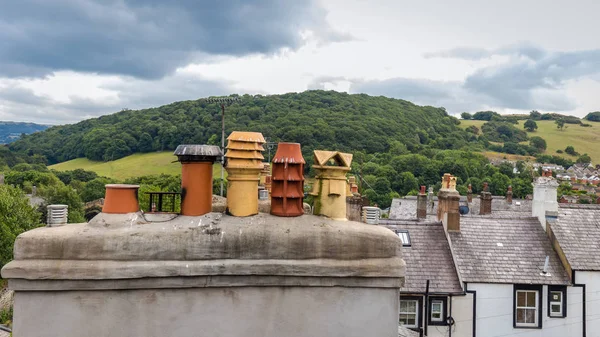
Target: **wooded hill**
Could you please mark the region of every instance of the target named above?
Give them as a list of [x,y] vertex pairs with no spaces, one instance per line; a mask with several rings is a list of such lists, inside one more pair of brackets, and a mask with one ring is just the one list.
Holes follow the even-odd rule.
[[[300,142],[306,159],[311,158],[313,149],[325,149],[355,152],[382,153],[399,146],[413,153],[419,153],[428,148],[443,149],[461,149],[470,142],[476,142],[478,138],[459,127],[457,119],[448,115],[444,109],[426,106],[422,107],[403,100],[359,94],[353,95],[331,91],[305,91],[307,92],[265,96],[240,96],[240,100],[226,109],[226,133],[236,130],[261,132],[270,141]],[[201,100],[176,102],[165,106],[134,111],[129,110],[83,121],[76,124],[51,127],[45,131],[25,136],[9,146],[11,152],[40,159],[52,164],[83,157],[93,160],[113,160],[127,156],[133,153],[172,150],[179,144],[220,144],[221,124],[221,110],[219,105]]]
[[23,134],[29,134],[47,129],[49,127],[46,125],[42,125],[33,123],[11,122],[4,121],[0,121],[0,144],[4,144],[12,142],[16,140]]

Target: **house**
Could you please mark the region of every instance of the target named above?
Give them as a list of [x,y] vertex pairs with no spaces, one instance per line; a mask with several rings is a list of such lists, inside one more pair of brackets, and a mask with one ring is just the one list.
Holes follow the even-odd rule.
[[559,201],[562,204],[567,203],[576,204],[578,200],[578,197],[573,195],[562,195]]
[[[581,319],[585,312],[583,287],[573,283],[570,273],[561,260],[561,255],[554,250],[552,242],[545,230],[546,217],[555,215],[558,208],[556,193],[558,183],[551,177],[545,176],[537,179],[532,200],[518,206],[501,197],[491,197],[487,191],[468,204],[471,208],[477,201],[480,212],[459,215],[460,195],[452,188],[441,189],[436,200],[437,221],[430,220],[431,213],[426,219],[391,219],[380,224],[393,230],[412,246],[403,248],[407,264],[406,287],[401,290],[401,322],[415,329],[421,328],[425,336],[476,336],[480,337],[515,336],[585,336],[587,321]],[[435,322],[439,312],[446,319]],[[452,264],[456,278],[447,264]],[[460,290],[455,288],[457,278]]]
[[[435,221],[418,222],[413,220],[391,220],[381,219],[380,224],[395,232],[401,239],[403,243],[403,258],[406,263],[406,277],[404,287],[400,289],[400,311],[399,322],[403,327],[418,330],[422,330],[425,336],[447,336],[451,329],[454,336],[471,335],[471,315],[468,309],[463,316],[455,311],[457,307],[471,306],[472,299],[467,299],[457,275],[447,239],[441,222]],[[448,324],[447,317],[452,317],[454,324]]]
[[600,288],[600,248],[598,244],[600,240],[600,205],[583,205],[561,204],[556,219],[551,219],[547,222],[548,232],[565,268],[569,272],[572,284],[581,288],[584,292],[583,302],[584,310],[580,313],[582,321],[586,322],[586,328],[589,336],[600,336]]

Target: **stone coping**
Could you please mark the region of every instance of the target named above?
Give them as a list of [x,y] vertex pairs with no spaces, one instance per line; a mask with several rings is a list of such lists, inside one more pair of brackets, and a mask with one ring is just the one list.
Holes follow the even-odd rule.
[[155,289],[207,288],[248,287],[329,287],[388,288],[401,288],[404,283],[404,278],[386,278],[328,277],[317,277],[251,276],[232,276],[222,275],[220,276],[207,276],[185,277],[129,279],[115,280],[37,280],[15,279],[9,280],[9,289],[16,291],[59,291],[114,290]]
[[1,277],[9,279],[44,280],[91,280],[218,276],[256,276],[370,278],[400,278],[404,276],[405,264],[401,257],[401,242],[393,232],[385,228],[351,221],[337,221],[313,215],[285,218],[264,214],[242,218],[213,213],[198,217],[182,216],[149,223],[141,213],[115,214],[100,213],[89,224],[72,224],[59,227],[38,228],[20,235],[15,242],[15,259],[3,268]]

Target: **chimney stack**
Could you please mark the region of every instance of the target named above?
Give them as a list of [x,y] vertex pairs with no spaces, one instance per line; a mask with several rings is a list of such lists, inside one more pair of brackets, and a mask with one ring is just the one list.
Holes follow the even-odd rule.
[[489,191],[489,187],[487,182],[484,182],[483,187],[483,189],[480,196],[480,215],[487,215],[492,213],[492,196],[490,192]]
[[460,231],[460,220],[459,205],[460,195],[456,189],[456,177],[453,177],[451,174],[445,173],[442,179],[442,186],[438,194],[438,221],[442,221],[445,231]]
[[54,226],[67,224],[68,220],[68,205],[56,204],[58,205],[47,205],[47,224],[49,228]]
[[468,203],[472,203],[472,185],[470,184],[468,184],[467,197],[467,201]]
[[187,216],[199,216],[211,212],[212,208],[213,166],[214,162],[222,156],[222,151],[218,146],[204,145],[179,145],[174,152],[182,166],[182,174],[181,179],[182,183],[181,190],[181,214]]
[[350,169],[352,158],[352,154],[345,153],[334,151],[324,151],[314,150],[314,163],[313,167],[316,171],[316,180],[311,195],[315,196],[314,215],[323,215],[336,220],[346,220],[346,174]]
[[552,215],[558,215],[557,189],[559,185],[557,181],[552,177],[550,172],[550,176],[546,175],[547,176],[538,177],[533,184],[533,192],[532,215],[538,218],[542,226],[546,231],[546,218],[547,214]]
[[507,203],[512,204],[513,199],[513,195],[512,186],[508,186],[508,191],[507,189],[506,197]]
[[426,186],[420,186],[420,191],[417,197],[417,219],[425,219],[427,216],[427,199]]
[[228,173],[227,210],[231,215],[240,217],[258,214],[258,186],[260,179],[260,173],[264,170],[264,166],[262,153],[265,140],[262,134],[257,132],[247,132],[233,131],[228,138],[227,151],[225,155],[227,162],[225,167]]
[[115,184],[105,184],[106,191],[105,194],[105,199],[102,211],[103,213],[120,214],[134,213],[139,211],[138,193],[139,185]]
[[277,150],[273,158],[271,205],[271,214],[284,217],[292,217],[304,215],[303,205],[304,187],[304,173],[303,175],[305,161],[302,156],[300,143],[279,143]]

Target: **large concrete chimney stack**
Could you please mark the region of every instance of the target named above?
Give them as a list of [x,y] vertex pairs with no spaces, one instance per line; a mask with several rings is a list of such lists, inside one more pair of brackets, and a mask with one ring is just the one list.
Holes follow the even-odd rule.
[[558,210],[557,191],[559,184],[552,176],[550,171],[550,175],[547,174],[536,179],[533,184],[533,194],[532,215],[538,218],[545,231],[546,228],[546,216],[550,211],[550,214],[557,214]]

